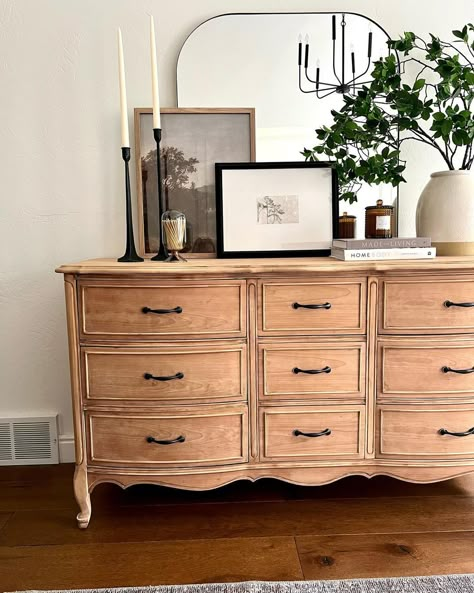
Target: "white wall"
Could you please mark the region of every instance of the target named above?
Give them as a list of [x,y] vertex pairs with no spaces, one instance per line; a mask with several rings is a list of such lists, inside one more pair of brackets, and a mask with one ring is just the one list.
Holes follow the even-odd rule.
[[[0,0],[0,136],[1,254],[0,277],[1,369],[0,414],[60,412],[60,433],[67,438],[72,430],[62,278],[54,273],[55,265],[85,258],[121,255],[124,247],[124,204],[119,132],[116,49],[116,28],[121,25],[124,39],[131,126],[133,106],[150,106],[150,95],[147,14],[155,14],[163,106],[175,106],[175,68],[178,49],[192,29],[204,19],[224,12],[269,11],[356,11],[376,19],[393,36],[404,30],[445,35],[473,18],[472,0],[392,0],[225,0]],[[436,155],[417,146],[406,152],[409,164],[401,201],[401,232],[413,234],[415,202],[431,170],[444,168]]]

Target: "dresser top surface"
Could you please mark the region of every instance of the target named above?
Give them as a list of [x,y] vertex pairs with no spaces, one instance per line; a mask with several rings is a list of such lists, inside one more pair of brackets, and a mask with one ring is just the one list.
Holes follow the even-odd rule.
[[63,265],[57,268],[56,272],[66,274],[93,275],[148,275],[171,276],[203,275],[236,274],[240,275],[314,273],[343,273],[358,272],[362,273],[383,272],[442,272],[459,271],[474,273],[474,256],[446,256],[428,260],[400,260],[345,262],[328,257],[223,259],[199,258],[190,259],[186,262],[155,262],[148,259],[139,263],[123,263],[111,258],[93,259]]

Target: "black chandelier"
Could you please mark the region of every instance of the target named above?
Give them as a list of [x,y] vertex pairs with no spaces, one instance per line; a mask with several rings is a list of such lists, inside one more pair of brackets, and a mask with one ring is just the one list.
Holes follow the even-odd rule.
[[299,87],[301,92],[306,93],[314,93],[318,99],[326,97],[334,93],[344,94],[353,93],[353,94],[365,84],[371,81],[369,80],[361,81],[360,79],[367,73],[371,65],[372,47],[372,31],[368,33],[367,65],[364,71],[356,76],[356,61],[354,51],[351,51],[351,76],[346,79],[346,43],[345,34],[346,24],[345,15],[343,12],[340,25],[341,31],[341,52],[340,59],[341,65],[339,73],[336,67],[336,15],[332,15],[332,68],[335,79],[334,83],[324,82],[320,79],[320,73],[319,60],[317,64],[315,80],[311,79],[308,75],[309,53],[309,39],[307,34],[305,41],[304,64],[304,78],[315,87],[310,90],[305,90],[302,86],[302,39],[299,39],[298,48]]

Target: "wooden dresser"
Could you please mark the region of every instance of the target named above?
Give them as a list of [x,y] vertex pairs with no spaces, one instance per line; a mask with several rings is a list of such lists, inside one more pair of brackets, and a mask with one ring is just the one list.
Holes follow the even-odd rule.
[[91,516],[90,492],[100,482],[113,482],[124,487],[138,483],[153,483],[194,490],[209,489],[240,479],[279,478],[296,484],[324,484],[348,475],[387,475],[410,481],[429,482],[455,477],[474,470],[474,258],[444,257],[433,261],[343,262],[327,258],[239,260],[197,260],[171,264],[152,262],[125,264],[110,260],[91,260],[58,268],[65,280],[76,454],[75,493],[80,509],[78,524],[85,529]]

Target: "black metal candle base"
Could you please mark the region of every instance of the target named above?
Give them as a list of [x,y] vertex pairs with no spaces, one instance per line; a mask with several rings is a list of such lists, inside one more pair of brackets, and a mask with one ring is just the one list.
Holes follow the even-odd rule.
[[168,257],[164,260],[167,262],[172,262],[176,261],[177,262],[187,262],[187,260],[177,251],[170,251]]
[[161,222],[163,211],[162,188],[161,163],[160,156],[161,128],[154,128],[153,133],[156,144],[157,172],[158,207],[158,218],[159,240],[159,249],[157,254],[150,259],[153,261],[163,261],[168,260],[168,252],[163,242]]
[[127,234],[125,254],[116,261],[121,262],[142,262],[145,260],[137,254],[135,246],[133,227],[131,198],[130,181],[129,169],[130,153],[130,147],[122,147],[122,157],[124,161],[125,169],[125,181],[126,203],[126,232]]

